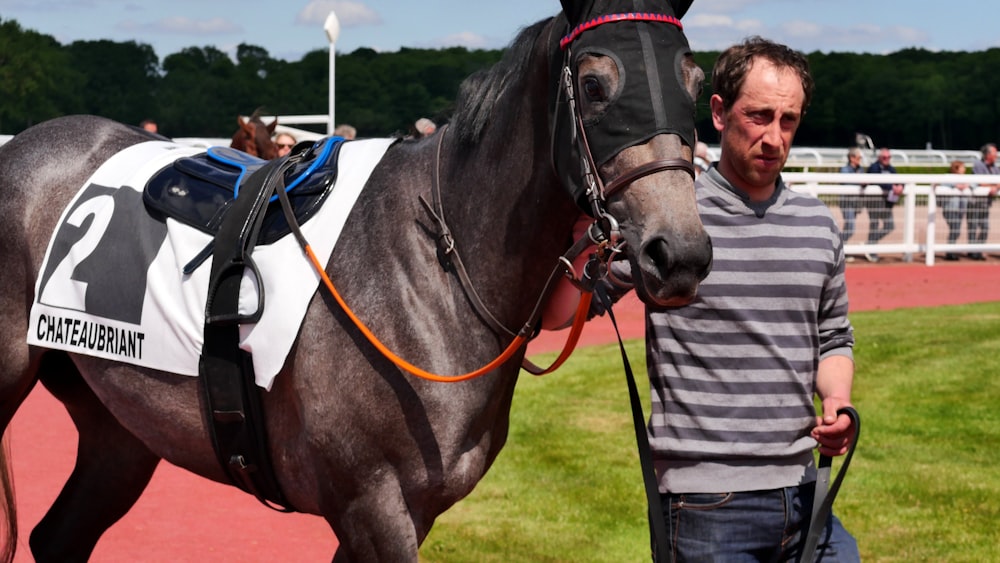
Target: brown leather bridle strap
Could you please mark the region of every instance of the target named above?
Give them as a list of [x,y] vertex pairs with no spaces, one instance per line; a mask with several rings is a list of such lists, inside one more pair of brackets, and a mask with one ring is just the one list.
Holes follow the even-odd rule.
[[604,187],[604,197],[607,198],[636,181],[646,176],[668,170],[682,170],[690,174],[692,178],[696,177],[693,163],[684,159],[674,159],[663,159],[650,162],[631,169],[616,178]]
[[428,203],[424,196],[419,196],[419,201],[435,222],[439,231],[438,238],[438,243],[441,254],[446,259],[459,280],[461,286],[476,312],[495,333],[516,336],[520,333],[511,330],[504,326],[490,311],[483,302],[470,279],[445,218],[441,194],[441,184],[440,173],[443,141],[449,125],[445,124],[438,132],[438,141],[436,149],[434,173],[431,189],[432,203]]

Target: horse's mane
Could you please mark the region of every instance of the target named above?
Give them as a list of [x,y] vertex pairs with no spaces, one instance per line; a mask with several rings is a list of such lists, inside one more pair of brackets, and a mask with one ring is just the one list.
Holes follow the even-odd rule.
[[461,84],[456,101],[456,107],[449,126],[461,142],[468,145],[475,144],[480,138],[484,129],[490,121],[498,101],[515,80],[523,79],[532,61],[532,51],[542,31],[552,18],[549,18],[522,29],[505,51],[500,61],[491,67],[474,73]]

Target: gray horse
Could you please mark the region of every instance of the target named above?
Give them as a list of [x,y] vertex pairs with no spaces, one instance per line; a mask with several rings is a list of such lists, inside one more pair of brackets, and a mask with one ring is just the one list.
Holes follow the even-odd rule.
[[[461,374],[491,362],[514,340],[510,332],[497,330],[473,304],[467,284],[442,263],[438,226],[421,200],[434,201],[466,265],[470,285],[497,322],[515,332],[531,318],[553,268],[570,245],[572,227],[583,210],[619,224],[624,251],[633,269],[638,296],[651,307],[689,303],[711,265],[711,246],[696,212],[692,173],[693,115],[704,73],[694,64],[678,20],[691,1],[563,1],[563,13],[522,30],[495,67],[472,77],[463,85],[451,124],[426,139],[398,141],[385,154],[356,202],[326,269],[347,304],[387,347],[412,364],[438,374]],[[485,376],[453,384],[426,381],[402,370],[376,349],[328,293],[314,293],[296,342],[263,402],[269,449],[279,487],[294,510],[325,517],[340,542],[334,561],[418,561],[418,549],[438,515],[468,494],[489,468],[506,440],[512,396],[524,350]],[[136,129],[96,117],[71,116],[40,124],[15,137],[0,150],[0,374],[0,428],[4,428],[38,380],[65,405],[80,434],[76,467],[55,503],[31,534],[30,545],[35,561],[86,561],[102,534],[137,502],[161,458],[213,481],[230,482],[214,451],[197,378],[28,345],[24,339],[39,270],[51,235],[69,201],[93,171],[115,153],[151,138]],[[7,549],[13,552],[17,524],[11,520]],[[10,491],[6,490],[7,517],[13,519]]]

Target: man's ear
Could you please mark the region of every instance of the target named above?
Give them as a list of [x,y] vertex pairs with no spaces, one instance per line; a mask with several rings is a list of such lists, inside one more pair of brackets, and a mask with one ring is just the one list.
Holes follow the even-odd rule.
[[725,107],[722,98],[717,94],[713,94],[710,99],[710,105],[713,122],[713,124],[716,130],[721,132],[725,127]]

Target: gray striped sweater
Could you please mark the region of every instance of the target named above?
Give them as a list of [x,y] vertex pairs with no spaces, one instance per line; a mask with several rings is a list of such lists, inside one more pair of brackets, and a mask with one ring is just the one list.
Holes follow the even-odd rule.
[[714,268],[701,285],[696,300],[688,306],[647,311],[647,365],[651,384],[652,410],[648,428],[661,492],[721,492],[775,489],[815,480],[812,451],[816,444],[809,434],[815,423],[814,393],[818,362],[824,357],[837,354],[852,357],[853,337],[844,274],[844,254],[836,222],[826,206],[816,198],[791,192],[780,180],[771,201],[752,204],[735,192],[714,166],[698,178],[697,193],[700,215],[714,246]]

